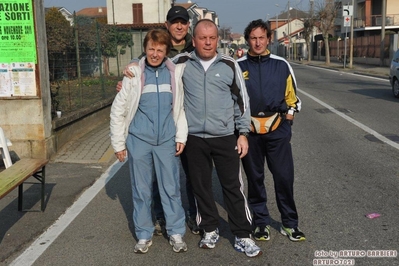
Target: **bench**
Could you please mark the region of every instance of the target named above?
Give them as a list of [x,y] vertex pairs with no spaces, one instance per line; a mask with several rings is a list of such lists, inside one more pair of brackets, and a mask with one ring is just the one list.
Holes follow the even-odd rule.
[[12,164],[7,146],[10,146],[5,137],[2,129],[0,127],[0,148],[6,169],[0,172],[0,200],[17,187],[18,187],[18,210],[22,212],[23,206],[23,184],[28,178],[32,177],[36,178],[40,182],[34,184],[41,184],[41,211],[44,211],[45,189],[45,167],[49,160],[45,159],[22,159],[13,164]]
[[48,159],[21,159],[11,166],[0,172],[0,199],[1,199],[17,187],[18,187],[18,210],[22,212],[23,206],[23,184],[29,177],[33,177],[37,179],[41,185],[41,211],[44,211],[45,189],[45,167],[48,162]]

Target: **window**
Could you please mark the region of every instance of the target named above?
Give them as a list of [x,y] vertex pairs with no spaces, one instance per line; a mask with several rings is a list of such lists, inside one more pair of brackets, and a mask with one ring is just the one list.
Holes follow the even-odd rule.
[[142,3],[138,3],[140,4],[132,4],[133,6],[133,24],[136,24],[143,23],[143,10]]

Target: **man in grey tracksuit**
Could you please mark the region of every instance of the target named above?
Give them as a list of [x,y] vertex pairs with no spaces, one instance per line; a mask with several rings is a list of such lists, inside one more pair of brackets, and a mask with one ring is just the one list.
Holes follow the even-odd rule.
[[[212,189],[212,170],[214,165],[223,190],[224,202],[228,217],[230,228],[235,236],[235,242],[234,246],[237,251],[244,252],[248,257],[253,257],[263,254],[251,238],[251,214],[244,193],[244,188],[240,168],[240,157],[245,156],[248,150],[248,145],[246,137],[250,129],[249,101],[241,71],[237,63],[231,57],[216,53],[217,41],[217,27],[212,21],[204,19],[198,22],[194,28],[193,41],[195,48],[193,53],[177,55],[174,59],[177,65],[182,64],[186,66],[183,75],[184,97],[184,105],[188,126],[188,137],[185,151],[187,159],[189,174],[198,208],[197,223],[204,233],[199,244],[199,248],[214,248],[219,238],[219,216]],[[234,134],[236,128],[241,136],[237,138]]]

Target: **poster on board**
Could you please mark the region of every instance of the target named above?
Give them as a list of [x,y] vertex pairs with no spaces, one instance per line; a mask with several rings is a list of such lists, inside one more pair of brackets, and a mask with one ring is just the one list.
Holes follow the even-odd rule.
[[37,96],[35,73],[35,64],[37,64],[36,42],[35,35],[32,0],[2,0],[0,3],[0,83],[0,97],[25,96]]

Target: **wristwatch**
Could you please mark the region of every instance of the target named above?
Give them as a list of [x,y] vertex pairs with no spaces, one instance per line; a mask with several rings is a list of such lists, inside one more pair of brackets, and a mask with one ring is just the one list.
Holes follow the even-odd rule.
[[246,136],[244,137],[248,138],[249,134],[248,132],[240,132],[239,135],[242,136]]

